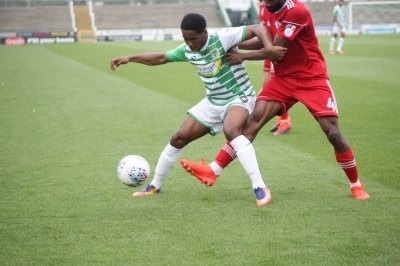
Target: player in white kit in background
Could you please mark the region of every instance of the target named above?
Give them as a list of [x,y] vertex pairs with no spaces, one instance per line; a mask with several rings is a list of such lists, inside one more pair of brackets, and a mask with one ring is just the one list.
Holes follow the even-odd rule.
[[[345,42],[346,30],[346,10],[344,4],[344,0],[338,0],[338,2],[335,6],[333,10],[333,20],[334,24],[333,25],[332,34],[330,42],[330,54],[344,54],[343,48],[344,40]],[[339,35],[340,35],[336,50],[335,49],[335,43],[338,36]]]

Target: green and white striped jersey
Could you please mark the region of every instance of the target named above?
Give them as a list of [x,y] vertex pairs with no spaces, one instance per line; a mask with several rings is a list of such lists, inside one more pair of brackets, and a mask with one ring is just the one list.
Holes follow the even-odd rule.
[[169,51],[166,54],[168,62],[189,62],[195,67],[206,88],[206,96],[212,104],[221,106],[226,104],[238,97],[245,96],[254,96],[255,92],[250,82],[247,72],[243,63],[237,64],[230,64],[221,60],[229,48],[236,47],[238,43],[244,41],[246,26],[241,27],[228,28],[209,35],[207,42],[201,50],[193,52],[185,43],[176,48]]

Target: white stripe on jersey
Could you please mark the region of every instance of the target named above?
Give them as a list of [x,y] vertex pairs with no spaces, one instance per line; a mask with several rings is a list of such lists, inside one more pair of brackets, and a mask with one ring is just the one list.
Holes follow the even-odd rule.
[[287,2],[286,0],[286,5],[287,9],[290,9],[294,7],[294,2],[292,0],[288,0]]
[[206,96],[212,104],[221,106],[225,105],[239,96],[254,96],[255,92],[251,85],[243,63],[231,65],[223,61],[222,58],[229,49],[238,45],[243,39],[245,31],[245,26],[241,27],[230,28],[219,31],[213,35],[209,35],[206,45],[199,51],[191,51],[189,47],[185,44],[178,47],[167,52],[167,55],[172,62],[180,62],[185,61],[191,63],[196,69],[200,77],[204,84],[206,91]]
[[304,26],[308,26],[305,24],[300,24],[288,21],[282,21],[282,23],[291,24],[291,25]]

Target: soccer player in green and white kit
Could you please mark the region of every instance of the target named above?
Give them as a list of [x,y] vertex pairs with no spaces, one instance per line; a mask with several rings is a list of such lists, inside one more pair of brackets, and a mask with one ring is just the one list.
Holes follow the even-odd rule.
[[111,60],[110,66],[113,71],[120,65],[131,62],[140,63],[153,66],[173,62],[188,62],[194,66],[205,86],[206,92],[206,97],[188,111],[188,115],[179,129],[172,137],[162,152],[158,161],[152,181],[145,189],[136,192],[131,196],[146,196],[153,195],[159,192],[164,179],[179,158],[181,149],[191,142],[207,134],[214,135],[219,132],[223,131],[227,139],[233,147],[243,167],[250,177],[258,206],[264,205],[270,202],[271,196],[261,176],[257,162],[254,148],[248,139],[241,134],[249,115],[253,110],[255,102],[255,92],[250,82],[243,63],[233,64],[224,61],[223,57],[228,50],[236,47],[241,42],[256,37],[261,40],[265,48],[265,54],[275,61],[282,59],[286,52],[286,48],[273,46],[268,31],[261,25],[245,26],[220,30],[214,34],[208,34],[205,18],[199,14],[191,13],[184,16],[181,25],[181,30],[185,43],[165,53],[147,53],[116,58]]
[[345,19],[346,15],[346,12],[344,4],[344,0],[338,0],[338,4],[334,6],[333,13],[333,20],[334,24],[333,25],[332,34],[330,42],[330,54],[335,54],[335,52],[334,48],[337,36],[340,34],[340,35],[336,51],[337,54],[344,54],[343,47],[344,42],[346,34],[346,23]]

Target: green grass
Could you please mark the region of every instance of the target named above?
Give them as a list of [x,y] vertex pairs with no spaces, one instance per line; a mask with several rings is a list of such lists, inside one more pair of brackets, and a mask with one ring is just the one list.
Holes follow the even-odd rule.
[[[272,190],[273,203],[263,208],[256,207],[249,179],[237,161],[227,168],[213,187],[207,188],[176,166],[167,177],[161,194],[147,198],[133,198],[129,196],[134,190],[121,184],[116,177],[117,162],[126,154],[138,154],[146,158],[154,171],[159,154],[185,117],[187,110],[204,96],[204,90],[193,68],[186,64],[171,64],[155,67],[131,64],[112,72],[108,68],[109,59],[117,56],[148,51],[163,51],[176,46],[176,42],[156,42],[38,45],[9,47],[0,45],[0,265],[400,265],[400,232],[398,222],[400,218],[400,162],[399,89],[400,35],[383,35],[379,36],[349,36],[345,44],[346,56],[326,56],[331,80],[339,104],[341,129],[354,149],[361,177],[372,199],[361,203],[351,197],[346,178],[337,164],[331,147],[315,121],[304,107],[298,104],[290,112],[295,126],[288,135],[275,137],[268,132],[271,121],[254,142],[261,170],[265,180]],[[193,143],[183,150],[181,157],[196,160],[202,155],[210,162],[224,142],[223,135],[208,136]],[[255,88],[260,87],[262,62],[248,62],[247,67]],[[321,37],[320,44],[325,53],[328,46],[328,37]]]

